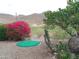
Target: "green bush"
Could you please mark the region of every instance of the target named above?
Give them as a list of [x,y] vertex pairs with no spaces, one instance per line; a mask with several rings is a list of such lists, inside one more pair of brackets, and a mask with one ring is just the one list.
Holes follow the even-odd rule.
[[71,36],[75,35],[70,31],[72,30],[68,31],[68,27],[70,27],[70,26],[75,29],[76,33],[77,31],[76,35],[78,35],[79,33],[79,2],[75,2],[77,3],[73,3],[66,6],[67,7],[63,9],[59,8],[58,11],[53,11],[55,12],[50,11],[44,12],[45,18],[43,21],[44,21],[45,25],[46,25],[51,28],[51,25],[53,29],[55,26],[58,26],[65,31]]
[[58,59],[71,59],[71,54],[68,48],[67,44],[61,43],[61,42],[56,46],[57,58]]
[[54,34],[53,34],[55,39],[64,39],[68,37],[69,37],[67,33],[63,30],[60,28],[57,27],[53,30]]
[[6,27],[4,25],[0,25],[0,41],[6,40]]
[[65,31],[60,28],[61,27],[56,26],[54,29],[50,29],[49,33],[50,37],[50,38],[55,39],[66,39],[70,37],[70,35]]
[[57,59],[79,59],[79,54],[75,54],[71,53],[68,47],[67,43],[62,42],[58,42],[60,43],[55,46],[57,55],[56,54]]

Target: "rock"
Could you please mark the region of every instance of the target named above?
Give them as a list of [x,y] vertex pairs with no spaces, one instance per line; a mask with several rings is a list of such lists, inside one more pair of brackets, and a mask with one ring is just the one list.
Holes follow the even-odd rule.
[[68,43],[69,48],[72,53],[79,53],[79,36],[75,36],[71,38]]

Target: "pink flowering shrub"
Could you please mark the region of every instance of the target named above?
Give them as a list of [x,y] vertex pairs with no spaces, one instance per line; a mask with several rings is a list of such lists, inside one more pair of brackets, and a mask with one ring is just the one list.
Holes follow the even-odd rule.
[[7,35],[7,39],[12,40],[21,40],[25,38],[26,37],[30,37],[31,30],[27,22],[22,21],[19,21],[9,24],[6,25],[7,29],[6,33]]

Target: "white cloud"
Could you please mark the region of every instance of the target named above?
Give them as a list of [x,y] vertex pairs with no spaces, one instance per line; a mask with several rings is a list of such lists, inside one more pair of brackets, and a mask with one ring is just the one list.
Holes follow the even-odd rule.
[[67,4],[66,0],[0,0],[0,13],[4,13],[15,14],[17,12],[19,14],[26,14],[27,15],[33,13],[39,13],[49,10],[53,10],[51,11],[56,10],[59,8],[64,8]]

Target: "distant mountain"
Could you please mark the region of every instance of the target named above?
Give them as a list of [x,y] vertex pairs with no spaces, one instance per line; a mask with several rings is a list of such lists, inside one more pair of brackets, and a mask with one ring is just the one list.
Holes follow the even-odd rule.
[[21,20],[28,22],[30,24],[42,24],[43,22],[43,18],[44,18],[43,14],[39,14],[36,13],[29,15],[21,15],[15,16],[8,14],[0,14],[0,21],[4,21],[3,20],[7,22],[11,22]]
[[15,16],[8,14],[6,14],[0,13],[0,18],[14,18]]
[[9,23],[17,21],[15,20],[15,16],[8,14],[0,13],[0,23],[5,23],[3,24],[8,23]]
[[27,20],[26,21],[31,24],[31,23],[36,24],[42,24],[43,22],[43,18],[45,17],[41,14],[35,14],[37,13],[30,15],[26,16]]

